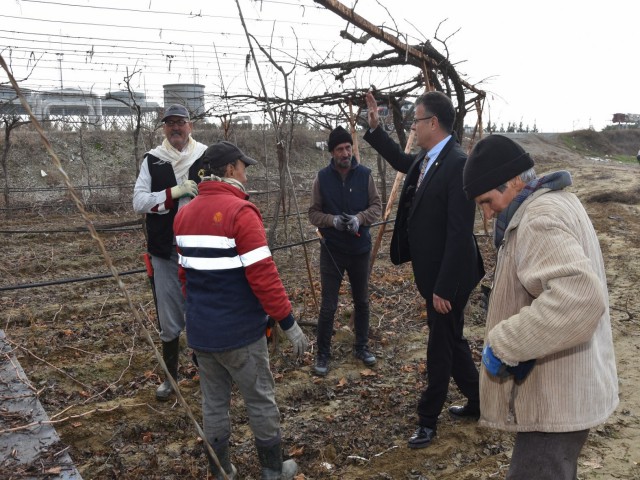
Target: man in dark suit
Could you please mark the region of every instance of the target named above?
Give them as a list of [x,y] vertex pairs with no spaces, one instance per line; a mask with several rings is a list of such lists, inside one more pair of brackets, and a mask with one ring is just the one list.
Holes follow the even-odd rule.
[[441,92],[428,92],[417,100],[412,127],[421,151],[416,155],[404,153],[400,146],[388,136],[379,123],[376,100],[370,92],[366,94],[369,128],[364,138],[396,170],[407,174],[399,201],[391,245],[391,261],[397,265],[411,260],[417,288],[426,301],[429,335],[427,349],[427,367],[428,387],[423,391],[417,407],[418,427],[408,441],[409,448],[423,448],[429,445],[435,437],[438,417],[444,405],[451,376],[467,400],[466,406],[450,406],[449,411],[454,417],[478,419],[479,414],[479,377],[467,340],[463,337],[464,309],[470,294],[484,274],[482,261],[473,232],[475,209],[474,203],[467,200],[462,188],[462,174],[466,158],[452,130],[455,119],[455,111],[451,100]]

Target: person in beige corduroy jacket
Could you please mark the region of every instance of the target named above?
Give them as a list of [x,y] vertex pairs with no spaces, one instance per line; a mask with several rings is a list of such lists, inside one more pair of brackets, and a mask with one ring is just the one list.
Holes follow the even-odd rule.
[[464,188],[468,198],[474,198],[488,216],[496,215],[495,242],[498,249],[494,282],[488,308],[480,381],[480,425],[517,433],[507,479],[575,479],[577,475],[577,458],[587,438],[589,429],[604,422],[618,405],[618,385],[608,303],[608,293],[602,254],[595,230],[585,210],[575,195],[562,189],[572,183],[568,172],[556,172],[537,179],[533,167],[533,160],[517,143],[504,136],[492,135],[480,141],[469,156],[464,171]]

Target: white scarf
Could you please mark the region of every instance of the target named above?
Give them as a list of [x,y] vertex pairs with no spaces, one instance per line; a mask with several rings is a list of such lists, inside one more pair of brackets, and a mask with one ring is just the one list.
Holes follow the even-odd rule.
[[190,168],[196,160],[202,156],[207,146],[196,141],[189,135],[189,141],[182,151],[175,149],[166,138],[160,146],[149,151],[148,153],[156,157],[163,162],[171,163],[176,179],[178,185],[182,183],[188,179],[188,173]]
[[202,177],[202,181],[217,181],[229,184],[239,189],[246,194],[246,188],[241,182],[234,178],[230,177],[220,177],[213,175]]

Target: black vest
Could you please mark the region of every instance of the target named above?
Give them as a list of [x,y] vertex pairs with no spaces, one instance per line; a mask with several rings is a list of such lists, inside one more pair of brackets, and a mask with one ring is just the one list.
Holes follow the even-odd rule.
[[[370,169],[357,163],[352,158],[352,166],[343,182],[341,175],[333,166],[333,162],[318,173],[319,188],[322,200],[322,212],[329,214],[338,215],[345,213],[353,215],[369,208],[368,186],[371,173]],[[359,237],[345,231],[339,231],[334,228],[319,228],[328,246],[346,254],[362,254],[371,250],[371,240],[368,226],[360,226]]]
[[[173,222],[178,210],[178,201],[175,199],[173,208],[166,214],[161,215],[155,214],[146,214],[146,220],[147,238],[148,243],[147,248],[149,253],[162,258],[169,259],[174,248]],[[177,185],[172,165],[167,162],[161,161],[153,155],[147,154],[146,157],[148,167],[151,178],[151,192],[158,192]],[[201,156],[190,168],[188,174],[188,178],[195,181],[196,183],[200,183],[200,178],[198,172],[202,165]]]

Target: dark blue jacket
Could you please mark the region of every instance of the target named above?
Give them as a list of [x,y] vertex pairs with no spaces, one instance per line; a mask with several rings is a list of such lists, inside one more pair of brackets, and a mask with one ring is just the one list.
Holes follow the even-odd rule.
[[[318,179],[322,201],[322,211],[327,214],[338,215],[345,213],[354,215],[369,208],[368,186],[371,173],[370,169],[358,163],[355,158],[352,158],[351,167],[344,181],[332,162],[318,173]],[[344,253],[356,255],[368,252],[371,248],[371,240],[368,226],[359,226],[359,237],[345,231],[339,231],[334,228],[319,228],[327,244],[331,248]]]

